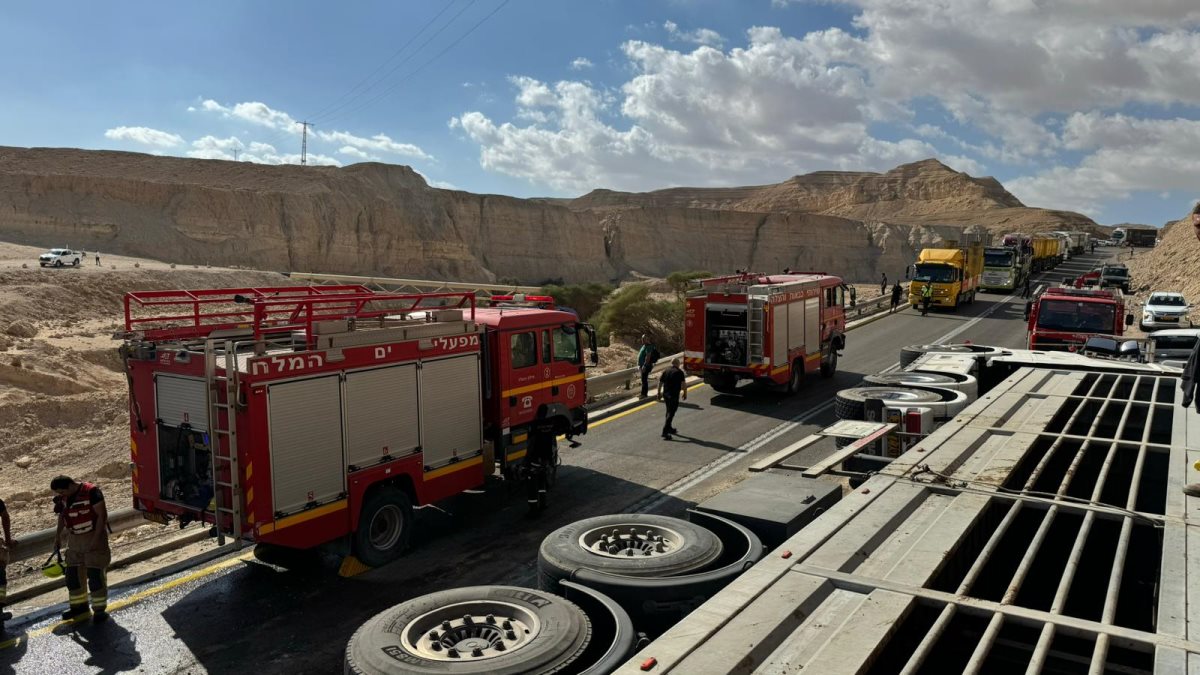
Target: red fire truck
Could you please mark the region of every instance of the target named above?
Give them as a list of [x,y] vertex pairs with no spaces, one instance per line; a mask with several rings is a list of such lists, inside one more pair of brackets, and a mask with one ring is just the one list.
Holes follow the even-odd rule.
[[1087,289],[1067,287],[1050,287],[1026,304],[1025,317],[1028,323],[1028,349],[1048,351],[1078,351],[1090,337],[1101,335],[1122,336],[1125,327],[1132,324],[1134,316],[1124,312],[1124,298],[1119,289]]
[[221,536],[304,549],[346,537],[353,555],[370,566],[381,565],[403,552],[412,526],[412,509],[478,487],[497,472],[512,476],[525,452],[529,426],[543,404],[559,433],[586,434],[585,344],[590,344],[590,361],[596,362],[594,332],[573,315],[550,308],[504,307],[476,308],[472,293],[404,294],[377,293],[359,285],[133,292],[126,295],[122,353],[129,384],[134,505],[159,523],[175,518],[216,524]]
[[820,272],[771,275],[747,273],[701,280],[698,288],[686,294],[684,364],[689,373],[702,376],[707,383],[719,392],[732,392],[740,379],[751,379],[765,384],[784,385],[791,394],[798,390],[805,374],[818,372],[829,378],[836,370],[838,351],[845,347],[845,298],[848,291],[840,278]]

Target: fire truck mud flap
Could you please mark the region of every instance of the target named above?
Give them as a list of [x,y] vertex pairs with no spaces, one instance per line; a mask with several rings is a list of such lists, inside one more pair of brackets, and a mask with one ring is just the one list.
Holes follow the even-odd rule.
[[[352,636],[345,651],[344,672],[356,674],[463,674],[516,675],[520,673],[577,673],[576,665],[587,652],[593,636],[590,618],[580,606],[559,596],[532,589],[506,586],[479,586],[446,590],[425,595],[387,609],[368,620]],[[607,649],[599,649],[601,655],[607,655]]]
[[[638,629],[654,633],[664,630],[693,610],[762,558],[765,548],[758,536],[743,526],[723,517],[690,510],[689,521],[661,516],[623,514],[582,520],[554,532],[544,540],[539,552],[539,587],[552,592],[559,592],[564,581],[571,581],[600,592],[614,600],[629,613]],[[596,531],[602,527],[607,539],[602,541]],[[677,562],[672,560],[677,554],[683,559]],[[609,550],[601,552],[607,542]]]
[[1000,348],[982,345],[956,344],[943,345],[939,344],[929,344],[925,345],[912,345],[901,348],[899,360],[902,369],[924,354],[933,353],[971,354],[978,357],[985,358],[1002,355],[1006,351]]

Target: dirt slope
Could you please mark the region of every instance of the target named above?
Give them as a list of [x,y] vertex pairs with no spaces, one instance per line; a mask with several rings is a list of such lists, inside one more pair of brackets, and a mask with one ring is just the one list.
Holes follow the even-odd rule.
[[1179,291],[1197,308],[1189,315],[1192,321],[1200,326],[1200,242],[1196,238],[1189,217],[1170,223],[1163,231],[1160,244],[1152,249],[1136,248],[1132,259],[1126,258],[1128,249],[1122,249],[1121,260],[1127,263],[1134,281],[1137,300],[1142,303],[1151,291]]

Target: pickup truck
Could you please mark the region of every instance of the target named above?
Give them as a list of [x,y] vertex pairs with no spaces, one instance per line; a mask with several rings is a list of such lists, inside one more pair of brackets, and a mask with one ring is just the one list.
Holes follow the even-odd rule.
[[67,265],[78,267],[83,256],[81,252],[65,248],[54,248],[39,256],[39,265],[42,267],[52,266],[53,267],[61,267]]

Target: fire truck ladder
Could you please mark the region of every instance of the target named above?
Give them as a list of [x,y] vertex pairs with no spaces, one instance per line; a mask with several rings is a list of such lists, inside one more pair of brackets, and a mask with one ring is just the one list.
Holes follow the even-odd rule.
[[[238,396],[238,379],[237,347],[233,340],[209,338],[205,342],[205,375],[211,439],[214,519],[219,545],[225,545],[225,530],[221,524],[221,514],[228,514],[231,522],[231,536],[239,549],[242,542],[242,490],[240,482],[241,471],[238,460],[236,421],[236,412]],[[228,465],[229,482],[220,480],[222,464]],[[219,356],[224,356],[223,363],[224,374],[218,374]],[[229,504],[225,503],[222,487],[229,490]],[[227,441],[224,445],[226,452],[222,453],[222,437]],[[220,396],[220,392],[224,392],[224,403]]]
[[751,298],[748,322],[749,335],[748,340],[750,361],[756,363],[762,363],[764,354],[763,336],[764,332],[764,310],[765,300],[761,298]]

